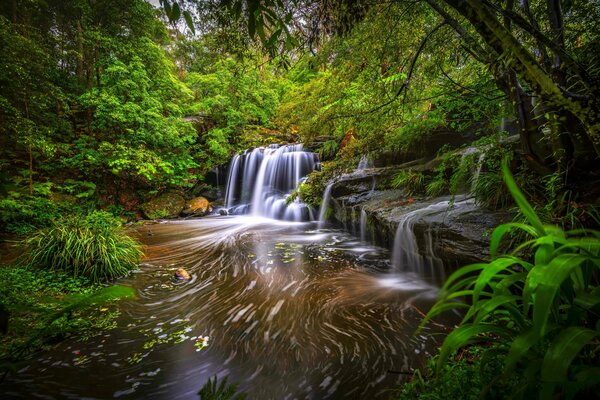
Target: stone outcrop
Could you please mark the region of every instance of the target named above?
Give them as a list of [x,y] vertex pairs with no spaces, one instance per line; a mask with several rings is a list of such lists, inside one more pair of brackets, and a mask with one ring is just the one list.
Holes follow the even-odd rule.
[[205,197],[199,196],[187,202],[185,208],[182,212],[183,215],[188,216],[203,216],[207,214],[212,211],[212,208],[209,201]]
[[[452,200],[449,196],[431,199],[409,196],[401,189],[379,189],[389,187],[389,181],[399,170],[409,167],[413,170],[426,171],[434,167],[436,163],[426,160],[419,161],[393,168],[376,168],[345,175],[338,179],[331,189],[332,199],[330,205],[333,209],[330,219],[359,237],[363,236],[370,242],[392,250],[399,223],[408,213],[432,205]],[[492,211],[479,206],[471,199],[466,199],[462,196],[457,196],[453,205],[439,209],[433,207],[436,211],[416,216],[412,221],[412,227],[422,256],[432,256],[424,253],[433,251],[435,257],[441,259],[446,267],[451,269],[460,265],[486,260],[489,255],[489,235],[494,227],[511,219],[512,215],[506,211]]]
[[162,194],[142,205],[141,208],[144,217],[150,219],[175,218],[179,216],[186,206],[186,202],[183,196],[176,192],[168,192]]

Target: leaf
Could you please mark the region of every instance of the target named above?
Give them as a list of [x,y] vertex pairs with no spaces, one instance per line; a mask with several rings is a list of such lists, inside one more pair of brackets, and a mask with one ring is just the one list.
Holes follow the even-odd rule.
[[505,359],[504,373],[507,375],[512,372],[518,363],[537,342],[541,339],[539,332],[533,329],[529,329],[515,338],[511,345],[508,353]]
[[[439,358],[437,363],[436,370],[438,375],[440,374],[443,367],[450,356],[452,354],[458,349],[474,342],[475,341],[484,339],[480,337],[474,338],[474,337],[483,333],[492,333],[502,337],[510,336],[511,332],[505,328],[491,324],[465,324],[454,330],[447,336],[442,345]],[[486,340],[494,340],[490,337],[485,337]]]
[[543,336],[545,332],[556,294],[559,289],[561,284],[570,276],[571,272],[587,259],[587,258],[578,254],[562,254],[552,260],[549,264],[534,267],[527,277],[526,285],[523,293],[525,312],[527,312],[530,299],[535,292],[533,315],[533,319],[534,325]]
[[187,25],[190,30],[191,30],[192,34],[195,34],[195,29],[194,25],[193,20],[189,11],[185,10],[187,11],[183,11],[183,15]]
[[422,329],[432,318],[445,312],[459,308],[469,308],[470,306],[464,303],[458,302],[442,302],[444,303],[439,303],[435,305],[427,314],[421,322],[417,328],[416,333],[420,332]]
[[574,359],[584,346],[590,342],[593,338],[598,337],[600,333],[593,330],[581,327],[569,327],[560,333],[560,335],[553,341],[545,355],[542,365],[541,376],[543,381],[550,382],[564,382],[568,380],[568,371],[571,364]]
[[504,257],[495,260],[488,264],[487,267],[482,270],[477,278],[473,292],[473,303],[477,302],[480,294],[483,289],[487,284],[491,286],[492,280],[497,274],[505,270],[511,266],[515,264],[521,264],[521,260],[517,258],[513,257]]
[[467,316],[470,317],[476,314],[475,323],[480,323],[484,321],[487,316],[498,308],[508,303],[512,303],[519,299],[519,296],[511,295],[498,295],[500,296],[495,296],[490,299],[486,301],[480,301],[477,305],[477,307],[473,306],[473,312],[469,311],[469,313],[465,316],[465,320],[468,320]]
[[539,235],[545,235],[545,231],[544,226],[532,207],[528,202],[514,180],[508,166],[508,158],[505,158],[502,163],[503,174],[505,182],[515,201],[522,212]]
[[251,14],[248,18],[248,22],[247,26],[249,35],[252,39],[255,35],[256,29],[256,21],[254,16],[252,15]]
[[169,16],[170,21],[173,22],[178,21],[181,15],[181,11],[179,6],[177,2],[174,2],[172,6],[170,15]]

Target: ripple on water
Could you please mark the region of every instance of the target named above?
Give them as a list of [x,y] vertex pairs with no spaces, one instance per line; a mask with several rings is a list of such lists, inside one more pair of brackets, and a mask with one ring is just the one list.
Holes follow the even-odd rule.
[[[415,274],[389,274],[389,253],[384,249],[368,246],[343,232],[334,230],[315,230],[314,224],[277,221],[259,217],[226,217],[173,222],[139,228],[148,251],[140,272],[124,281],[138,290],[138,300],[122,302],[121,327],[108,335],[81,345],[81,354],[87,356],[85,369],[76,367],[64,353],[68,343],[60,346],[51,356],[67,365],[48,368],[35,361],[18,377],[8,381],[9,389],[18,393],[40,393],[57,397],[69,392],[68,398],[86,397],[161,398],[197,398],[196,391],[212,376],[229,376],[254,398],[370,398],[385,397],[402,376],[387,371],[406,371],[418,365],[434,346],[430,327],[417,336],[412,333],[435,298],[437,288]],[[176,268],[186,268],[193,280],[181,284],[171,279]],[[207,336],[211,337],[207,347],[198,353],[197,344]],[[93,357],[98,345],[103,345],[102,356]]]

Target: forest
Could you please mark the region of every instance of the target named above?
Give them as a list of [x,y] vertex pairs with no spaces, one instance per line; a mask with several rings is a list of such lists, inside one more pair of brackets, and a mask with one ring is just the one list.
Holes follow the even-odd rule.
[[594,0],[317,0],[6,0],[0,4],[0,389],[8,398],[290,399],[361,399],[558,399],[597,398],[600,388],[600,4]]

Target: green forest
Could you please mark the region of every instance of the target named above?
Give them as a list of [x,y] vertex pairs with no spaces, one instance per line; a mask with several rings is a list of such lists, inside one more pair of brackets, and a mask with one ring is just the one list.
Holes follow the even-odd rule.
[[29,398],[43,394],[51,398],[232,398],[555,399],[597,398],[600,386],[600,4],[593,0],[413,0],[409,1],[299,0],[7,0],[0,4],[0,387],[11,398]]

